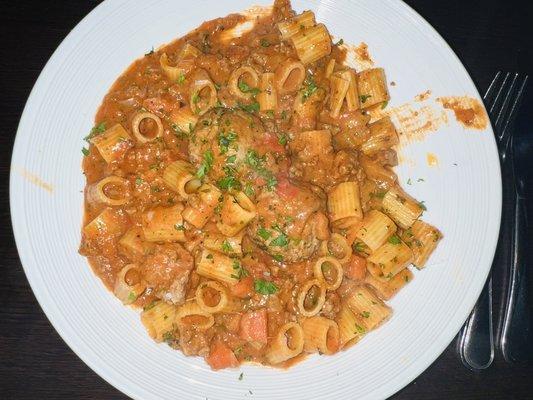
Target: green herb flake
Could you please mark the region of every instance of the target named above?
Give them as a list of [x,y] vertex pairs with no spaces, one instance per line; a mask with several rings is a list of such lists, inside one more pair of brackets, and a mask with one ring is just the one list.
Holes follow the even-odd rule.
[[186,79],[185,74],[181,72],[178,77],[177,79],[177,83],[181,85],[182,84],[184,83]]
[[338,46],[339,46],[344,44],[344,40],[341,38],[341,39],[333,45]]
[[250,93],[253,95],[251,96],[255,96],[261,91],[257,88],[253,88],[249,86],[249,85],[242,81],[239,81],[238,84],[239,89],[244,93]]
[[360,99],[362,103],[364,103],[371,97],[373,96],[371,95],[360,95]]
[[245,194],[249,197],[253,196],[255,193],[255,191],[253,187],[250,183],[246,183],[243,190]]
[[236,141],[238,136],[235,132],[231,131],[229,131],[225,136],[223,133],[219,133],[218,139],[218,143],[220,148],[221,154],[225,154],[228,150],[231,145]]
[[272,236],[271,232],[266,229],[262,227],[260,227],[257,232],[258,236],[260,236],[263,240],[267,240]]
[[234,273],[235,274],[231,274],[231,277],[235,279],[240,280],[245,277],[249,276],[249,272],[242,266],[238,260],[233,260],[232,269],[233,267]]
[[203,155],[203,159],[201,164],[196,173],[196,176],[201,179],[202,178],[209,172],[212,167],[214,158],[211,150],[207,150]]
[[354,333],[363,334],[366,332],[366,329],[358,324],[355,324],[356,332]]
[[88,156],[90,153],[88,149],[84,147],[81,150],[83,155],[86,156]]
[[265,295],[269,295],[274,294],[279,290],[278,286],[274,283],[273,282],[262,279],[255,279],[254,282],[254,288],[256,292]]
[[418,178],[417,181],[418,182],[424,182],[426,181],[422,178]]
[[270,42],[267,39],[263,38],[260,41],[261,48],[262,47],[268,47],[270,46]]
[[243,373],[241,372],[238,379],[240,381],[244,380],[243,379]]
[[407,185],[412,185],[412,182],[410,177],[407,181]]
[[174,227],[177,231],[185,231],[185,226],[182,224],[175,224]]
[[269,246],[276,247],[284,247],[288,245],[289,241],[288,242],[288,238],[285,234],[281,234],[270,242],[269,245]]
[[356,252],[363,253],[364,253],[366,249],[366,245],[364,243],[360,242],[354,242],[353,247],[353,248]]
[[228,157],[227,156],[226,163],[231,164],[235,163],[237,156],[235,155],[231,155],[233,156]]
[[399,245],[401,243],[401,239],[396,235],[392,235],[388,240],[388,242],[394,245]]
[[233,252],[233,248],[227,239],[223,241],[221,247],[222,251],[226,253],[231,253]]
[[273,259],[279,262],[282,262],[283,260],[283,256],[280,254],[274,254],[276,255],[272,255]]
[[361,312],[361,316],[365,318],[369,318],[370,316],[370,312],[366,311],[362,311],[364,312]]
[[129,302],[132,302],[136,301],[137,297],[138,296],[134,293],[136,292],[129,292],[128,299]]
[[93,138],[106,131],[106,126],[105,122],[102,122],[92,128],[89,134],[83,139],[88,142]]
[[260,108],[260,106],[258,102],[254,102],[248,105],[240,103],[237,104],[238,108],[242,109],[242,110],[247,112],[250,113],[258,112]]
[[419,207],[423,210],[426,211],[427,209],[427,208],[424,203],[424,201],[422,201],[418,203]]
[[145,56],[149,56],[155,53],[154,47],[152,46],[151,50],[147,53],[145,53]]
[[135,180],[136,187],[137,186],[139,186],[144,182],[142,178],[141,177],[137,177]]
[[288,136],[284,133],[278,136],[278,143],[283,146],[285,146],[286,145],[288,141]]
[[318,89],[318,87],[315,82],[312,76],[310,74],[305,81],[304,83],[305,87],[303,90],[302,95],[302,102],[304,102],[315,93]]
[[388,101],[384,101],[381,106],[381,109],[385,109],[387,107],[388,103]]

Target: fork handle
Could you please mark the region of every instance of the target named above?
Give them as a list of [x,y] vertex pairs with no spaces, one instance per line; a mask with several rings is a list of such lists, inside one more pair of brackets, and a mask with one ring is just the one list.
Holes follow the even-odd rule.
[[527,264],[525,256],[525,248],[527,237],[527,220],[525,199],[517,195],[515,204],[514,221],[514,228],[512,242],[512,258],[507,296],[507,305],[505,309],[502,332],[500,341],[502,353],[507,362],[521,362],[533,359],[533,329],[529,307],[528,289]]
[[459,341],[459,353],[461,360],[466,367],[473,370],[482,370],[488,368],[491,364],[494,358],[494,347],[492,313],[492,277],[490,274],[475,307],[461,331]]

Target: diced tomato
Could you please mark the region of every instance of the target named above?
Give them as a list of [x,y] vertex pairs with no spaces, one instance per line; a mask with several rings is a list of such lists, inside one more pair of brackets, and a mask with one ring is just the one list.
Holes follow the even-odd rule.
[[294,185],[291,184],[288,179],[278,179],[277,190],[280,195],[286,198],[292,198],[296,197],[299,191],[298,187]]
[[367,263],[365,258],[358,256],[354,254],[351,257],[347,265],[344,266],[344,275],[349,278],[355,280],[364,280],[366,273],[366,267]]
[[246,341],[267,344],[267,311],[264,309],[256,311],[250,311],[246,313],[241,317],[240,326],[239,336]]
[[231,287],[231,291],[232,295],[233,295],[240,298],[245,298],[250,297],[253,293],[253,277],[249,276],[247,277],[241,279],[241,280]]
[[232,350],[223,342],[219,340],[215,340],[211,345],[209,354],[206,358],[206,361],[210,366],[213,370],[228,368],[234,368],[239,366],[239,362],[235,356]]

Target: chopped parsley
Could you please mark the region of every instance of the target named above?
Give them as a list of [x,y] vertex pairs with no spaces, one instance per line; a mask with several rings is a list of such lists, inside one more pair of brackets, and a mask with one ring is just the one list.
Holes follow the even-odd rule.
[[218,143],[220,148],[221,154],[225,154],[228,150],[229,146],[235,142],[237,138],[237,134],[235,132],[231,131],[225,135],[222,133],[219,134],[218,139]]
[[255,150],[251,149],[247,151],[245,158],[245,163],[254,170],[262,177],[266,179],[266,186],[269,191],[273,189],[278,183],[272,172],[268,170],[264,167],[265,157],[263,156],[259,156]]
[[315,93],[318,89],[318,87],[315,82],[312,76],[310,75],[309,75],[304,83],[305,87],[302,94],[302,102],[304,102]]
[[177,231],[183,231],[185,230],[185,226],[182,224],[175,224],[174,227]]
[[370,312],[366,311],[362,311],[364,312],[361,312],[361,316],[365,318],[369,318],[370,316]]
[[284,133],[278,136],[278,143],[283,146],[285,146],[287,144],[288,140],[288,136]]
[[341,37],[341,39],[333,45],[338,46],[339,46],[343,44],[344,42],[344,41]]
[[255,193],[255,191],[253,187],[250,183],[246,183],[243,190],[245,194],[249,197],[253,196]]
[[270,246],[277,247],[284,247],[288,245],[288,237],[284,234],[280,234],[279,236],[272,240],[269,244]]
[[136,292],[130,292],[128,296],[128,301],[132,302],[136,301],[137,297],[138,296],[134,293]]
[[356,333],[363,334],[366,332],[366,329],[358,324],[355,324],[356,332]]
[[426,211],[427,209],[427,208],[424,203],[424,201],[422,201],[418,203],[419,207],[423,210]]
[[243,373],[241,372],[238,379],[240,380],[238,381],[242,381],[243,379]]
[[364,253],[366,249],[366,245],[364,243],[360,242],[354,242],[353,247],[353,248],[356,252],[363,253]]
[[83,155],[86,156],[88,156],[90,153],[88,149],[84,147],[81,150]]
[[93,138],[106,131],[106,126],[105,122],[102,122],[92,128],[88,136],[87,136],[83,139],[88,142]]
[[233,248],[227,239],[223,241],[221,247],[222,251],[226,253],[230,253],[233,252]]
[[145,53],[145,56],[149,56],[153,54],[154,54],[155,51],[153,45],[151,49],[148,53]]
[[266,229],[262,227],[261,227],[257,230],[257,234],[264,240],[268,240],[272,235],[271,232]]
[[233,155],[231,156],[226,159],[226,163],[230,164],[235,163],[237,156],[235,155]]
[[407,181],[407,185],[411,185],[412,183],[411,179],[410,177]]
[[387,107],[388,103],[388,101],[384,101],[381,106],[381,109],[385,109]]
[[135,180],[136,187],[137,186],[139,186],[144,182],[142,178],[141,177],[137,177]]
[[272,255],[273,259],[279,262],[282,262],[283,260],[283,256],[280,254],[275,254],[277,255]]
[[399,245],[401,242],[400,238],[396,235],[392,235],[388,240],[388,242],[394,245]]
[[259,112],[260,106],[258,102],[255,102],[248,105],[247,105],[240,103],[237,104],[238,108],[239,108],[249,113]]
[[275,117],[274,111],[272,110],[267,110],[266,113],[267,116],[272,119]]
[[211,150],[207,150],[203,155],[203,160],[201,164],[196,173],[196,176],[201,179],[202,178],[209,172],[212,167],[213,163],[213,154]]
[[253,97],[254,96],[255,96],[261,91],[257,88],[251,88],[249,85],[242,81],[239,81],[238,84],[239,89],[244,93],[251,93]]
[[184,73],[181,72],[178,77],[177,79],[177,83],[181,85],[182,84],[184,83],[186,78]]
[[232,267],[235,273],[231,275],[232,278],[240,280],[245,277],[249,276],[249,272],[240,264],[238,260],[233,260],[233,264]]
[[275,294],[279,289],[275,283],[262,279],[255,279],[254,282],[254,288],[256,292],[264,295],[268,295]]
[[260,45],[263,47],[268,47],[270,46],[270,42],[267,39],[263,38],[260,41]]
[[360,99],[362,103],[364,103],[371,97],[373,96],[371,95],[360,95]]

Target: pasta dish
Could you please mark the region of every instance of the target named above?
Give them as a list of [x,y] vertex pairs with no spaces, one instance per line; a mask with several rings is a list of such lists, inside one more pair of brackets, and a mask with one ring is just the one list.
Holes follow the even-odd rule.
[[373,68],[357,71],[345,65],[346,50],[341,40],[334,43],[325,25],[316,20],[312,11],[295,14],[287,0],[276,0],[271,13],[257,18],[251,29],[235,35],[246,16],[235,14],[207,22],[187,35],[146,55],[132,64],[114,83],[97,112],[95,126],[86,138],[89,148],[84,148],[83,171],[86,177],[85,214],[80,251],[89,261],[95,273],[122,303],[142,308],[141,321],[155,342],[164,342],[188,356],[203,356],[212,369],[236,367],[245,361],[286,368],[310,353],[330,355],[352,346],[392,316],[387,301],[414,278],[410,266],[422,269],[441,238],[439,230],[419,218],[426,207],[402,190],[392,169],[397,163],[398,134],[390,118],[373,119],[370,111],[387,107],[389,92],[383,68]]

